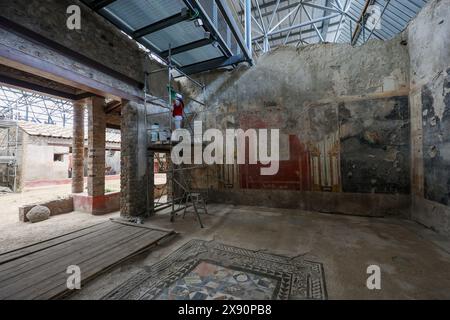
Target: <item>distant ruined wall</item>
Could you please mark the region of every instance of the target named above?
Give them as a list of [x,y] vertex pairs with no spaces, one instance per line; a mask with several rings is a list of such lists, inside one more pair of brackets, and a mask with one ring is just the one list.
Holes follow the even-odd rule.
[[410,98],[411,110],[412,174],[412,218],[428,227],[443,233],[450,234],[450,39],[449,35],[450,25],[450,0],[432,1],[425,6],[408,28],[408,41],[411,69],[410,68],[411,88]]
[[[69,162],[69,154],[70,150],[69,146],[53,145],[46,138],[29,136],[26,148],[25,160],[26,166],[23,177],[24,182],[39,180],[51,180],[66,179],[68,178]],[[61,154],[62,158],[61,161],[54,161],[54,154]]]

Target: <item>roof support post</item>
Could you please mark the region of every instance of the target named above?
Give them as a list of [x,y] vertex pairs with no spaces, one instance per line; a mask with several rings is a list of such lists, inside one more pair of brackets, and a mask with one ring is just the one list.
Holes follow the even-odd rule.
[[245,39],[248,51],[249,51],[250,56],[252,56],[252,30],[251,20],[252,16],[251,7],[251,0],[245,0]]

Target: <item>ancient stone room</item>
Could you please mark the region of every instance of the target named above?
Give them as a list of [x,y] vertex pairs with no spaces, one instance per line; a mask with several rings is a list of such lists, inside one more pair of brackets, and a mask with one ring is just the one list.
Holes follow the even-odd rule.
[[70,304],[88,300],[141,300],[179,315],[209,317],[220,314],[274,316],[278,300],[288,300],[286,306],[303,300],[365,300],[450,300],[450,0],[0,0],[0,300],[63,300]]

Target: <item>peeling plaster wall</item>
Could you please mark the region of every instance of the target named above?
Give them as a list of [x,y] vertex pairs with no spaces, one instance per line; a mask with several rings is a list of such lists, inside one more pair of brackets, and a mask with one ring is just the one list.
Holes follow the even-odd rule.
[[412,218],[428,227],[443,233],[450,234],[450,39],[449,35],[450,25],[450,0],[441,0],[431,2],[425,6],[408,28],[408,40],[411,70],[410,68],[411,88],[410,98],[411,104],[412,179]]
[[[243,68],[227,73],[212,72],[201,75],[198,79],[208,84],[207,93],[208,108],[199,116],[205,123],[205,128],[280,129],[280,170],[276,176],[260,176],[261,165],[240,165],[236,168],[218,168],[218,180],[221,188],[284,190],[291,191],[291,198],[304,199],[298,192],[345,193],[364,194],[353,199],[362,202],[375,199],[375,194],[401,196],[402,200],[396,201],[400,212],[407,214],[410,189],[410,132],[408,95],[409,91],[409,61],[405,35],[401,34],[391,41],[372,41],[361,47],[354,47],[344,44],[319,44],[298,48],[282,47],[259,58],[255,67]],[[347,213],[372,215],[391,214],[395,211],[380,207],[376,210],[358,212],[349,205]],[[332,196],[332,202],[339,206],[339,196]],[[195,88],[185,90],[187,94],[196,95]],[[303,203],[298,207],[311,208]],[[395,208],[395,201],[389,201]],[[230,174],[234,176],[230,184]],[[190,105],[190,111],[196,108]],[[186,81],[185,88],[190,85]],[[232,199],[239,198],[239,194]]]

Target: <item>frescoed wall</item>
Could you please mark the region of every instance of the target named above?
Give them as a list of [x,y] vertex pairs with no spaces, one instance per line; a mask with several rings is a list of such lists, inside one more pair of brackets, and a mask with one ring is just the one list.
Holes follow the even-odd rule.
[[421,95],[422,101],[423,147],[424,171],[424,194],[426,199],[450,206],[450,68],[448,68],[427,85],[423,87]]
[[332,193],[346,192],[351,193],[408,194],[410,190],[409,108],[408,97],[409,88],[408,75],[409,70],[407,48],[402,44],[403,34],[391,41],[368,43],[360,48],[346,45],[326,45],[295,48],[283,47],[260,57],[253,68],[241,68],[229,73],[214,72],[201,76],[199,80],[207,84],[207,107],[199,113],[199,120],[204,120],[205,128],[232,129],[280,129],[280,157],[278,173],[272,176],[261,175],[262,163],[220,167],[219,188],[236,188],[254,190],[268,189]]
[[354,102],[348,102],[339,106],[342,187],[344,192],[385,193],[393,193],[410,194],[410,122],[408,97],[404,96]]

